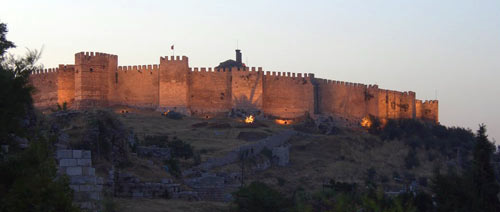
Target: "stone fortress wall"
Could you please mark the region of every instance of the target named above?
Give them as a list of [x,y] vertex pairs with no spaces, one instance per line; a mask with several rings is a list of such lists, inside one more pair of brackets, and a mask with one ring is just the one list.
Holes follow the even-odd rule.
[[415,92],[404,92],[381,89],[377,86],[315,78],[314,74],[263,71],[261,67],[237,67],[222,69],[211,68],[189,67],[188,57],[184,56],[161,57],[159,64],[150,65],[118,66],[118,56],[103,53],[81,52],[75,55],[75,65],[61,65],[57,68],[40,71],[31,75],[31,81],[36,89],[34,96],[35,106],[39,108],[49,108],[66,103],[70,108],[82,109],[95,107],[126,106],[157,109],[163,111],[170,109],[190,115],[203,115],[230,111],[234,109],[243,109],[249,111],[261,111],[265,114],[281,118],[295,118],[303,116],[307,113],[330,115],[355,120],[371,115],[383,119],[414,118],[438,122],[438,100],[427,101],[417,100]]

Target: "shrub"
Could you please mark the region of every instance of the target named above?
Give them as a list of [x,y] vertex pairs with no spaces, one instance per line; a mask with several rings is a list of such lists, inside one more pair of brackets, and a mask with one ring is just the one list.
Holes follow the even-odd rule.
[[411,169],[420,165],[418,159],[416,155],[416,151],[414,149],[410,149],[408,152],[408,153],[404,160],[405,162],[405,166],[407,169]]
[[286,182],[287,181],[283,178],[279,177],[277,177],[278,185],[280,186],[284,186]]
[[168,135],[158,135],[156,136],[146,135],[143,140],[142,145],[148,146],[152,146],[153,145],[159,147],[163,147],[161,148],[167,147],[168,141]]
[[170,149],[171,147],[172,155],[173,157],[177,157],[179,158],[184,157],[182,158],[187,159],[193,157],[193,148],[190,144],[178,139],[175,139],[167,144]]
[[241,188],[236,192],[234,194],[234,203],[236,204],[238,211],[250,211],[269,212],[284,211],[287,206],[285,199],[282,194],[263,183],[259,182],[253,182],[249,185]]
[[72,199],[73,193],[68,185],[68,177],[56,177],[56,166],[52,151],[48,142],[41,138],[37,142],[32,141],[28,149],[10,156],[5,160],[0,162],[0,211],[78,211],[78,209],[72,205]]
[[168,168],[169,173],[173,176],[177,178],[179,178],[181,176],[181,172],[178,159],[173,158],[164,161],[164,166],[165,164]]

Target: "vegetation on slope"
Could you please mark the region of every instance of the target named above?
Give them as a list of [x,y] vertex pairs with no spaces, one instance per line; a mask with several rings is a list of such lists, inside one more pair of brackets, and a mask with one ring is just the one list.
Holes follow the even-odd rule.
[[[72,204],[72,193],[68,185],[67,178],[56,176],[56,167],[51,143],[52,139],[48,139],[50,133],[42,131],[35,121],[31,96],[33,89],[28,83],[29,73],[38,68],[35,64],[40,55],[37,51],[30,51],[25,57],[19,58],[4,55],[7,49],[14,47],[13,43],[7,40],[5,36],[7,31],[5,24],[0,23],[0,127],[0,142],[2,149],[0,156],[0,211],[79,211]],[[29,147],[23,151],[19,145],[19,140],[29,140]]]

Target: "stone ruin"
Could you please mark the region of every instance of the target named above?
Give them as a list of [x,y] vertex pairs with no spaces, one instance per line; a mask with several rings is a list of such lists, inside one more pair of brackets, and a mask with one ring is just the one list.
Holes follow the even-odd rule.
[[100,209],[99,203],[103,198],[103,188],[104,182],[103,178],[95,176],[95,168],[92,167],[91,152],[83,150],[56,150],[56,158],[58,162],[58,174],[66,174],[69,178],[69,186],[74,192],[74,203],[84,210],[93,211],[99,211]]

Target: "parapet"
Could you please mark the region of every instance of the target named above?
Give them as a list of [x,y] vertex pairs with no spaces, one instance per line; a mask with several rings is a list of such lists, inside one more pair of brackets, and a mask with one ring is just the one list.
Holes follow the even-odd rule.
[[167,62],[182,61],[186,61],[186,62],[188,61],[188,57],[186,56],[172,56],[168,57],[170,56],[166,56],[164,57],[160,57],[160,61],[163,62]]
[[[74,69],[70,69],[63,65],[60,65],[59,68],[48,68],[44,69],[36,70],[31,73],[31,75],[40,74],[48,74],[59,73],[61,71],[74,71]],[[73,67],[73,65],[70,66]],[[60,67],[62,66],[63,68]]]
[[426,100],[422,103],[425,104],[430,104],[428,105],[433,104],[438,104],[438,100]]
[[[281,78],[286,79],[310,78],[314,78],[314,74],[310,73],[298,73],[284,72],[266,71],[265,74],[266,77],[279,77],[281,80]],[[260,71],[261,71],[260,67],[259,70]]]
[[368,85],[360,83],[354,83],[350,82],[338,81],[326,79],[316,78],[316,82],[318,82],[320,86],[342,86],[356,88],[374,88],[378,89],[378,85]]
[[107,58],[113,59],[117,59],[119,57],[116,55],[111,54],[96,52],[80,52],[75,54],[75,60],[89,60],[94,57]]
[[140,65],[122,66],[118,66],[117,70],[120,72],[124,72],[125,73],[128,71],[146,72],[150,72],[159,71],[159,66],[158,64],[155,64],[151,65]]

